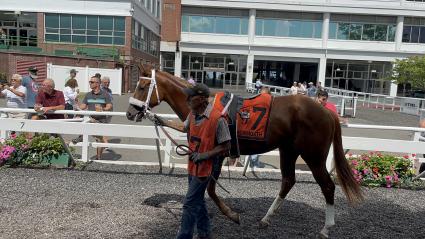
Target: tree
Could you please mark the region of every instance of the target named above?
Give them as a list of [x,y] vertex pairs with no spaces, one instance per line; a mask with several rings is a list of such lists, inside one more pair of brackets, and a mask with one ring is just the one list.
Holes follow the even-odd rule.
[[394,81],[399,84],[404,84],[409,83],[413,89],[420,89],[425,90],[425,56],[415,56],[404,59],[397,59],[391,75],[390,80]]

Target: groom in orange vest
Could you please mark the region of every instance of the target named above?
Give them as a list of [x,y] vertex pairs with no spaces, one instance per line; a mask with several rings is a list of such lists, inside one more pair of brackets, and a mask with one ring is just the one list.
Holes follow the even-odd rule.
[[209,102],[209,98],[210,92],[207,86],[203,84],[197,84],[192,87],[185,89],[185,94],[188,96],[187,101],[191,110],[187,118],[184,122],[166,121],[155,115],[156,124],[163,125],[177,130],[181,132],[187,132],[190,152],[188,164],[188,174],[189,187],[184,202],[180,229],[177,236],[178,239],[192,239],[195,226],[197,226],[198,238],[211,238],[211,227],[204,196],[208,183],[212,175],[218,178],[219,171],[214,169],[221,168],[222,159],[229,153],[231,136],[226,121],[218,110],[213,108],[213,104]]

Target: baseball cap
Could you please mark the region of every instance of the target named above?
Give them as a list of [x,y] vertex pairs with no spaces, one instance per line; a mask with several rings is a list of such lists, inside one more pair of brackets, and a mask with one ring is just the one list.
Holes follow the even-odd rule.
[[33,66],[32,66],[28,68],[28,71],[35,74],[36,76],[38,71],[37,67]]
[[210,95],[210,91],[208,87],[204,84],[200,83],[198,83],[193,86],[194,87],[186,88],[183,91],[190,97],[200,95],[198,96],[203,96],[207,97]]
[[75,69],[71,69],[70,72],[71,73],[77,73],[79,72]]
[[310,85],[311,84],[312,86],[313,82],[309,82],[308,84]]

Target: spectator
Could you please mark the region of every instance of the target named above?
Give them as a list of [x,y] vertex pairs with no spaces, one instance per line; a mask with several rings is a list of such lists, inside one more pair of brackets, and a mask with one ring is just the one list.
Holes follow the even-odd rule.
[[95,76],[96,77],[99,79],[101,79],[101,74],[100,73],[96,73]]
[[192,76],[190,76],[188,80],[188,83],[192,84],[190,85],[195,85],[196,84]]
[[72,79],[76,79],[76,76],[78,72],[76,69],[71,69],[69,73],[71,75],[66,79],[68,80]]
[[[64,90],[65,104],[65,109],[68,110],[74,110],[76,105],[77,105],[78,99],[79,90],[78,87],[78,83],[76,79],[75,78],[71,78],[66,82]],[[68,115],[68,118],[73,118],[73,115]]]
[[306,92],[306,87],[305,89],[304,84],[300,83],[298,83],[297,87],[298,91],[297,89],[297,94],[305,94]]
[[314,86],[313,82],[309,82],[308,85],[307,92],[307,96],[312,98],[316,97],[317,92],[317,88]]
[[317,81],[317,85],[316,86],[317,90],[323,90],[323,88],[321,84],[321,82]]
[[[6,106],[9,108],[26,108],[26,104],[25,97],[27,90],[24,86],[21,85],[22,79],[21,75],[17,74],[14,74],[11,79],[10,86],[8,85],[1,85],[0,91],[0,96],[5,97],[6,97],[7,101]],[[14,112],[16,113],[10,112],[12,113],[8,113],[9,118],[21,119],[25,119],[26,117],[26,113],[20,113]]]
[[[30,67],[28,70],[29,74],[23,77],[22,81],[22,85],[27,89],[26,99],[26,103],[28,108],[33,109],[36,99],[36,97],[38,93],[38,89],[39,89],[42,82],[42,81],[36,79],[38,79],[37,75],[38,69],[35,67]],[[34,114],[33,113],[29,113],[27,118],[31,119]]]
[[328,96],[329,98],[328,92],[327,92],[323,90],[318,90],[317,95],[316,101],[329,110],[337,115],[341,123],[346,124],[348,123],[348,120],[339,116],[337,110],[336,105],[331,102],[328,101]]
[[262,83],[260,78],[257,78],[256,82],[255,83],[256,92],[257,94],[261,92],[260,91],[263,85],[263,83]]
[[[111,99],[111,102],[112,106],[111,111],[113,111],[113,99],[112,90],[109,88],[110,84],[110,78],[107,76],[103,76],[101,79],[101,88],[104,92],[105,90],[109,95]],[[106,120],[105,123],[109,123],[111,122],[112,116],[106,116]],[[103,143],[108,143],[108,139],[107,136],[103,136]],[[103,150],[108,151],[109,151],[109,148],[107,147]]]
[[295,95],[299,93],[298,92],[297,82],[294,82],[292,88],[291,86],[290,91],[291,95]]
[[8,45],[7,44],[7,36],[5,32],[1,27],[0,30],[0,44]]
[[[89,82],[92,91],[87,93],[85,97],[80,105],[80,109],[85,110],[87,109],[91,111],[108,111],[112,110],[112,104],[110,95],[106,91],[102,90],[100,85],[101,83],[100,79],[96,76],[92,76]],[[92,122],[105,123],[107,122],[107,116],[91,116]],[[103,147],[98,147],[97,150],[96,159],[100,159],[103,152]],[[82,136],[80,136],[72,141],[74,144],[82,140]],[[103,141],[103,136],[95,136],[97,142]]]
[[329,98],[328,92],[327,92],[323,90],[319,90],[317,93],[317,97],[316,99],[318,103],[319,103],[326,108],[331,111],[337,114],[337,109],[335,105],[331,102],[328,101],[328,96]]
[[65,110],[65,100],[64,95],[62,91],[55,90],[55,84],[53,80],[48,78],[48,79],[44,80],[38,93],[36,99],[36,103],[34,106],[34,108],[39,114],[31,116],[33,120],[43,119],[64,119],[64,115],[60,114],[46,114],[46,113],[57,110]]

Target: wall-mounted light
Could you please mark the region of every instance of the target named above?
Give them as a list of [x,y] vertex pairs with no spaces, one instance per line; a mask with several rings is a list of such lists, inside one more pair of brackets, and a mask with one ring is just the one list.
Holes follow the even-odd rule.
[[231,61],[227,64],[230,65],[234,65],[234,63],[235,62]]
[[372,73],[376,73],[377,71],[373,69],[371,71]]
[[335,70],[337,71],[341,71],[341,69],[339,67]]
[[199,62],[197,58],[194,63],[197,64],[199,64]]

